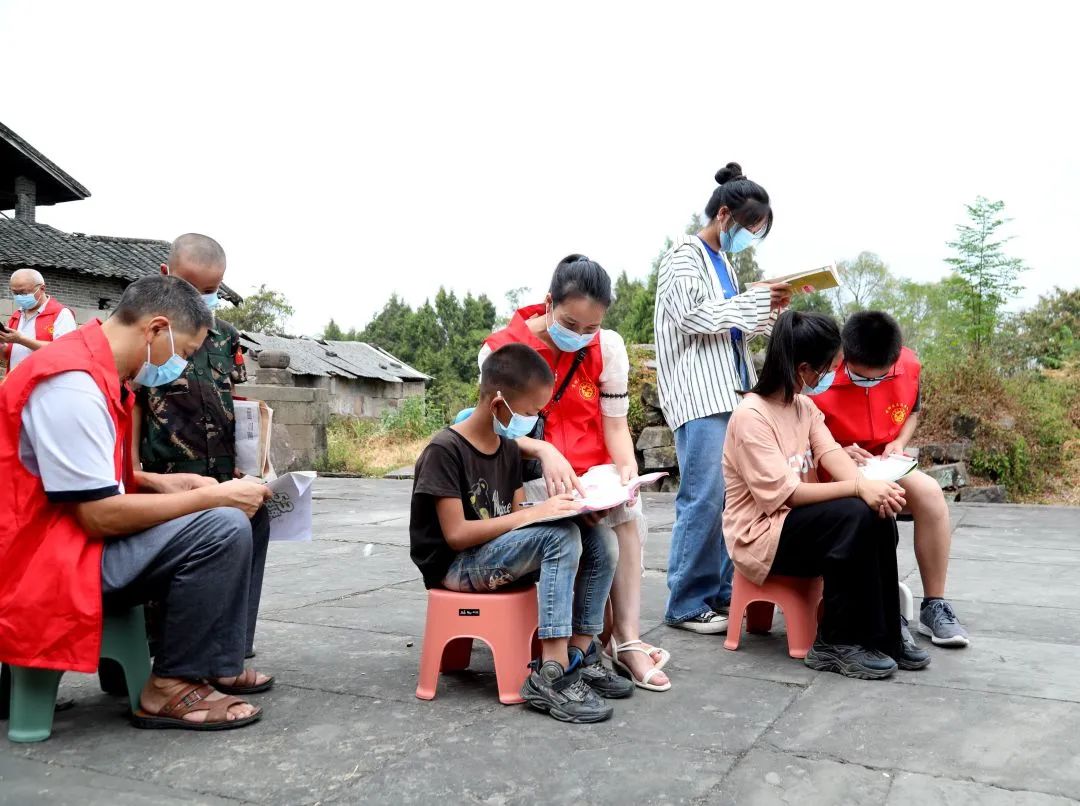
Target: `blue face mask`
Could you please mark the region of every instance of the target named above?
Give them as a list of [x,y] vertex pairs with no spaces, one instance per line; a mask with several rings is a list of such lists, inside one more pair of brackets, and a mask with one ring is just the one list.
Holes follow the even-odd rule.
[[720,232],[720,243],[721,251],[728,253],[736,253],[755,245],[760,239],[760,237],[747,228],[737,225],[734,228],[734,235],[727,231]]
[[31,293],[29,294],[13,294],[13,299],[16,306],[21,310],[25,311],[35,306],[38,302],[35,293]]
[[803,394],[811,396],[820,394],[828,390],[831,386],[835,378],[835,370],[830,370],[821,377],[815,386],[811,387],[804,385],[802,391]]
[[563,352],[576,352],[586,347],[592,342],[596,335],[595,333],[579,334],[567,328],[554,319],[553,309],[551,315],[551,322],[547,329],[548,334],[558,349]]
[[503,425],[497,416],[493,415],[495,433],[510,440],[526,436],[532,432],[539,418],[539,415],[527,416],[514,413],[499,391],[497,399],[502,401],[511,415],[511,419],[508,425]]
[[182,357],[175,353],[175,346],[170,325],[169,331],[170,346],[173,353],[163,365],[154,365],[150,359],[150,344],[147,345],[147,359],[133,379],[132,383],[146,387],[152,387],[170,384],[181,376],[185,370],[188,362]]
[[219,298],[217,292],[206,294],[202,294],[201,296],[207,308],[212,311],[219,306]]

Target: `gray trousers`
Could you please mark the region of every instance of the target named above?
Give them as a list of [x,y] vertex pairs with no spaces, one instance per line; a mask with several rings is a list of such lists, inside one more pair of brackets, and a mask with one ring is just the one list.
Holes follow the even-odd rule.
[[[154,659],[154,675],[191,679],[239,676],[243,671],[245,653],[253,636],[258,594],[254,610],[250,607],[253,557],[252,522],[237,508],[217,508],[175,519],[137,534],[106,541],[102,561],[102,589],[105,608],[128,607],[154,600],[162,604],[159,644]],[[262,567],[258,574],[261,589]],[[265,543],[261,552],[265,561]]]

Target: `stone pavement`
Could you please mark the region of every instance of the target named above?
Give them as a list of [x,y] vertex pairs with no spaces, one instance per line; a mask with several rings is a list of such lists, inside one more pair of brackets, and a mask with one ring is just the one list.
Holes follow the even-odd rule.
[[[279,677],[275,690],[259,698],[268,715],[255,727],[219,734],[137,731],[125,723],[120,702],[98,692],[93,677],[65,675],[62,692],[77,699],[77,708],[57,716],[54,738],[44,744],[16,746],[0,739],[0,804],[103,804],[528,803],[887,804],[1066,804],[1080,796],[1080,510],[1002,506],[957,506],[950,588],[958,610],[975,637],[969,650],[934,649],[931,667],[882,682],[861,682],[813,672],[786,656],[781,620],[772,636],[746,636],[739,652],[724,651],[721,638],[700,637],[663,627],[664,574],[673,510],[672,495],[647,496],[651,532],[646,551],[644,626],[650,640],[672,651],[670,693],[639,693],[619,705],[613,721],[595,726],[567,726],[521,707],[498,704],[489,653],[474,652],[474,670],[444,676],[434,702],[413,698],[425,607],[424,591],[408,555],[408,481],[321,479],[316,485],[315,543],[272,545],[258,642],[258,667]],[[917,595],[920,588],[911,547],[910,524],[901,524],[900,572]]]

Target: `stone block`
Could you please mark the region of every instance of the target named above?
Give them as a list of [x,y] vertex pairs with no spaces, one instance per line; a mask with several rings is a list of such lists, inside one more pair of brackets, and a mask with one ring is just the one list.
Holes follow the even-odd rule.
[[953,417],[952,425],[954,433],[959,437],[967,439],[973,439],[979,424],[978,418],[967,415],[960,414]]
[[646,382],[642,384],[641,399],[646,406],[659,409],[660,407],[660,401],[656,384],[652,382]]
[[668,447],[674,445],[674,440],[673,435],[670,429],[664,426],[652,426],[644,428],[636,444],[637,450],[642,451],[653,448]]
[[659,491],[666,493],[676,493],[679,491],[680,483],[680,477],[676,475],[661,479],[660,484]]
[[266,349],[260,351],[257,358],[257,361],[260,368],[269,369],[285,369],[289,367],[291,359],[289,353],[279,350]]
[[967,441],[959,441],[944,443],[932,443],[920,446],[918,457],[921,461],[937,464],[944,464],[965,462],[970,458],[971,450],[971,443]]
[[328,413],[327,409],[309,402],[266,401],[273,410],[273,421],[287,426],[302,425],[325,424]]
[[677,467],[677,458],[674,446],[650,448],[642,451],[643,459],[643,464],[646,471],[665,470]]
[[256,381],[260,385],[287,386],[294,386],[294,375],[286,369],[269,369],[259,368],[254,372]]
[[654,426],[665,425],[665,422],[662,411],[658,409],[650,407],[644,407],[644,422],[646,426]]
[[327,391],[308,388],[296,387],[283,387],[250,383],[236,386],[236,394],[248,398],[264,401],[273,408],[276,402],[301,402],[310,403],[316,401],[319,391],[325,396]]
[[968,485],[968,476],[966,466],[960,462],[933,466],[922,471],[935,480],[943,490],[959,489]]
[[1007,492],[1004,486],[996,485],[992,486],[974,487],[966,487],[958,492],[956,501],[966,503],[1007,503]]

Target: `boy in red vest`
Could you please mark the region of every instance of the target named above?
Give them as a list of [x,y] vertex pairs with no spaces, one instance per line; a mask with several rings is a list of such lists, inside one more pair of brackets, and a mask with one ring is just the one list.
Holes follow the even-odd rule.
[[[812,399],[825,416],[827,428],[858,464],[864,464],[869,457],[904,453],[916,429],[920,405],[920,363],[914,351],[902,346],[902,333],[896,321],[886,312],[864,311],[849,316],[842,331],[843,360],[829,389]],[[917,629],[939,646],[966,647],[970,640],[944,595],[951,538],[950,515],[940,486],[928,476],[916,470],[900,480],[915,524],[914,546],[924,590]]]
[[179,278],[147,276],[129,285],[112,316],[103,324],[93,321],[46,349],[31,354],[0,388],[0,473],[9,491],[0,501],[0,661],[12,666],[93,673],[98,664],[104,607],[128,607],[151,599],[164,603],[164,628],[151,675],[133,719],[137,727],[204,730],[240,727],[258,720],[262,710],[237,697],[264,689],[270,678],[243,668],[252,543],[249,518],[270,494],[263,485],[237,480],[223,483],[193,475],[142,473],[137,486],[130,458],[131,410],[134,396],[127,384],[156,385],[173,379],[205,338],[212,317],[194,287]]
[[14,272],[10,279],[10,288],[16,309],[8,321],[5,329],[0,329],[0,360],[9,372],[30,354],[56,339],[77,329],[73,313],[47,294],[43,276],[35,269],[21,269]]

